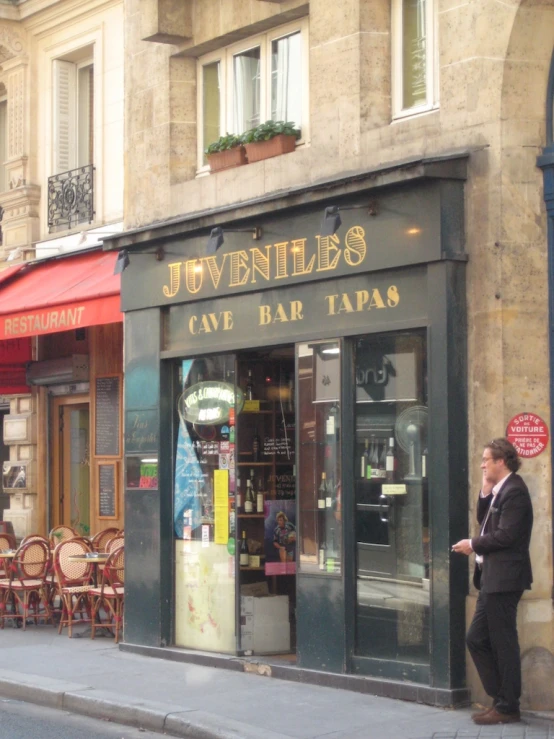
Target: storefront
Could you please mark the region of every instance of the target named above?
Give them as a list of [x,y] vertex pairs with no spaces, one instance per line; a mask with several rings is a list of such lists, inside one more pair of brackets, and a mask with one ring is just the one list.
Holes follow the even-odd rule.
[[467,440],[464,209],[465,156],[439,160],[421,160],[257,202],[128,233],[106,242],[120,253],[125,324],[126,610],[125,637],[127,648],[176,647],[278,662],[282,655],[301,672],[365,676],[386,695],[414,696],[431,703],[452,704],[466,698],[464,644],[467,561],[450,558],[450,545],[467,533]]
[[0,355],[3,359],[0,390],[6,401],[6,412],[3,417],[3,441],[6,446],[2,461],[2,485],[10,504],[4,507],[4,518],[12,524],[18,540],[31,533],[47,533],[54,525],[70,525],[80,534],[88,535],[108,526],[123,527],[122,482],[123,328],[120,308],[119,277],[113,275],[115,255],[93,249],[72,254],[24,263],[3,272],[0,281]]

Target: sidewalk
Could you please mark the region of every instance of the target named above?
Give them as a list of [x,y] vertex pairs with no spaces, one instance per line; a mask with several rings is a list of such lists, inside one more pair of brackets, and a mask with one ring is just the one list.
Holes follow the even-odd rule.
[[67,638],[48,625],[32,626],[25,631],[7,627],[0,633],[0,696],[107,719],[177,736],[204,739],[387,739],[496,739],[554,739],[554,713],[546,716],[526,714],[523,723],[501,727],[479,727],[470,722],[471,709],[445,710],[418,704],[370,696],[343,690],[296,683],[246,673],[153,658],[120,651],[111,639]]

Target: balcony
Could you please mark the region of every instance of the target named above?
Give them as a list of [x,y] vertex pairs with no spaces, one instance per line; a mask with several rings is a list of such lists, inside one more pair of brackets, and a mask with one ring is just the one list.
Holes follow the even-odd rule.
[[95,214],[94,207],[94,165],[86,165],[48,178],[48,232],[68,230],[84,222],[92,223]]

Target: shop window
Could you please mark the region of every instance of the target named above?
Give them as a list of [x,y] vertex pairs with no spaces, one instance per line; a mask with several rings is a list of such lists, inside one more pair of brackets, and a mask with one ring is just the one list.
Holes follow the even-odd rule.
[[53,60],[53,174],[57,174],[88,165],[93,163],[94,135],[94,67],[88,50],[86,57],[78,61],[63,59]]
[[293,122],[302,132],[301,143],[307,139],[308,119],[308,41],[307,20],[293,25],[276,29],[270,33],[252,38],[210,54],[200,59],[198,64],[199,116],[198,149],[198,166],[200,170],[206,165],[205,148],[226,133],[240,134],[268,120]]
[[300,448],[302,452],[299,462],[299,475],[300,541],[299,562],[302,572],[325,576],[341,574],[343,553],[341,531],[342,521],[340,401],[341,391],[340,368],[340,344],[337,340],[298,345],[299,419]]
[[356,623],[356,654],[365,657],[400,660],[423,664],[429,661],[429,626],[430,540],[428,494],[428,472],[432,451],[428,447],[428,430],[426,336],[422,331],[361,337],[355,343],[355,422],[354,473],[357,588]]
[[393,117],[400,117],[430,110],[438,105],[438,81],[436,43],[436,16],[434,0],[393,0],[392,11],[392,65]]

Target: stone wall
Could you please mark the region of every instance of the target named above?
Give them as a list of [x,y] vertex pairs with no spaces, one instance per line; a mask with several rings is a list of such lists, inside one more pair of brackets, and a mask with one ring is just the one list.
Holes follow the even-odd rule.
[[[277,4],[255,0],[190,0],[182,5],[179,38],[169,38],[164,13],[176,12],[172,0],[127,0],[127,48],[126,227],[131,228],[181,214],[214,208],[410,157],[438,155],[463,148],[472,152],[466,189],[466,249],[469,255],[467,282],[469,371],[470,529],[474,534],[474,500],[479,488],[482,443],[504,432],[507,421],[519,411],[534,411],[548,420],[550,412],[549,395],[546,216],[542,196],[542,174],[534,162],[545,142],[546,86],[554,42],[554,0],[512,0],[508,2],[439,0],[437,29],[438,37],[439,107],[427,113],[391,122],[390,0],[311,0],[309,8],[310,135],[308,143],[291,154],[202,177],[196,177],[196,56],[308,11],[307,4],[293,0]],[[552,527],[550,455],[546,453],[525,463],[522,472],[531,490],[536,520],[532,544],[535,585],[519,608],[527,706],[554,708],[554,641],[551,598],[552,576]],[[530,667],[539,663],[552,688],[534,702]],[[476,699],[483,696],[471,665],[467,674]],[[468,598],[468,619],[474,607],[474,592]]]

